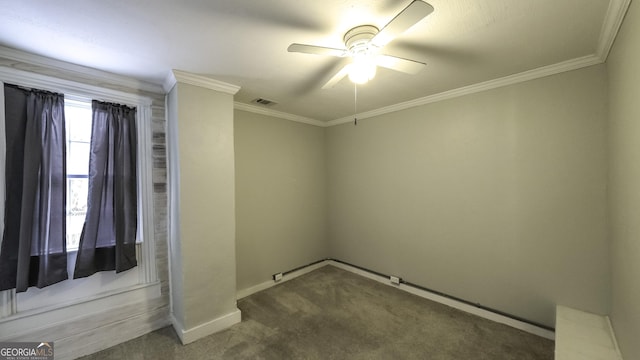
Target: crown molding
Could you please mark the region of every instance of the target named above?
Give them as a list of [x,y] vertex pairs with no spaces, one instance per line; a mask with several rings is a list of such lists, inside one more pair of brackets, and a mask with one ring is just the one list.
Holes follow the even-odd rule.
[[164,92],[168,94],[175,85],[177,82],[177,80],[173,72],[174,71],[169,71],[162,85]]
[[185,83],[229,94],[234,95],[240,90],[239,86],[220,81],[204,76],[191,73],[184,71],[174,69],[169,72],[162,87],[167,94],[177,82]]
[[[606,60],[632,0],[610,0],[601,29],[599,40],[594,54],[500,78],[455,89],[400,103],[358,114],[358,119],[365,119],[422,105],[510,85],[602,63]],[[32,65],[69,72],[130,88],[157,93],[168,93],[177,82],[181,82],[235,95],[241,87],[202,76],[175,69],[169,72],[162,86],[102,71],[0,46],[0,57]],[[333,126],[353,122],[353,115],[325,122],[314,119],[237,102],[233,105],[236,109],[322,127]]]
[[[610,0],[609,4],[601,30],[597,48],[595,54],[582,57],[512,75],[447,91],[440,93],[358,114],[358,119],[364,119],[435,102],[510,85],[539,78],[594,65],[604,63],[606,60],[632,0]],[[333,126],[353,122],[353,116],[348,116],[327,122],[325,126]]]
[[[576,70],[581,68],[604,63],[607,58],[632,0],[610,0],[600,33],[597,48],[594,54],[535,69],[512,75],[467,86],[443,92],[358,114],[357,119],[364,119],[410,108],[435,102],[515,84],[568,71]],[[325,122],[321,122],[318,126],[327,127],[353,122],[353,115]],[[273,115],[283,118],[288,118],[283,116]]]
[[123,76],[92,68],[66,62],[10,48],[6,47],[0,46],[0,57],[25,64],[73,74],[77,76],[91,79],[132,89],[140,90],[155,93],[164,94],[163,89],[158,85],[128,77]]
[[328,123],[314,119],[283,112],[267,109],[253,105],[238,102],[234,102],[234,107],[236,110],[240,110],[254,113],[278,118],[311,125],[322,127],[326,127]]
[[[560,73],[578,69],[602,63],[599,57],[592,55],[574,59],[551,65],[496,79],[483,82],[447,91],[377,109],[359,114],[357,116],[358,120],[369,118],[415,107],[484,91],[515,84]],[[353,115],[337,119],[327,122],[326,126],[333,126],[353,122]]]
[[602,62],[606,61],[622,23],[632,0],[610,0],[609,4],[601,30],[597,51],[598,56]]

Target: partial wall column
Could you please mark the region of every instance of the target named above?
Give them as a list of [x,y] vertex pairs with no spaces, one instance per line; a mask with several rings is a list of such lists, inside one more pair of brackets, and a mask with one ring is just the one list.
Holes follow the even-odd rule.
[[167,92],[169,197],[169,247],[172,324],[184,345],[233,325],[241,320],[240,311],[236,305],[235,207],[233,111],[233,97],[239,87],[201,76],[173,70],[164,87]]

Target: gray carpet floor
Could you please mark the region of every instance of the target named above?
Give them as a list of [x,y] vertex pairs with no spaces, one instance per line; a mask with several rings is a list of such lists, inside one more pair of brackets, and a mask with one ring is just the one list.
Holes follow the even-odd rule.
[[554,356],[554,345],[552,341],[433,302],[332,266],[326,266],[305,275],[240,300],[238,306],[242,312],[242,322],[226,330],[183,346],[170,326],[84,358],[98,360],[115,359],[411,359],[456,360],[552,360]]

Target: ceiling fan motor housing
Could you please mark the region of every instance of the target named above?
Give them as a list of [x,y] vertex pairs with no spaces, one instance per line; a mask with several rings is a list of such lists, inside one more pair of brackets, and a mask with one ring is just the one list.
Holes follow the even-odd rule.
[[370,40],[380,31],[377,27],[370,25],[362,25],[353,28],[346,33],[344,37],[344,41],[345,45],[348,50],[352,55],[363,54],[370,54],[374,50],[374,46],[370,44]]

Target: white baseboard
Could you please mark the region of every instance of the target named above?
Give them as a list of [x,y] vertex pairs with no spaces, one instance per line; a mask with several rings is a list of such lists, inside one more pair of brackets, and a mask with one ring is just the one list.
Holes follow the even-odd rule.
[[620,360],[622,360],[623,359],[621,351],[619,347],[613,326],[610,316],[606,316],[606,319],[608,327],[608,331],[610,335],[613,347],[615,352],[618,356]]
[[377,281],[381,283],[413,294],[463,311],[495,322],[504,324],[517,329],[552,340],[556,337],[554,332],[543,328],[486,310],[427,291],[403,284],[397,285],[392,285],[387,277],[377,275],[349,265],[340,262],[329,260],[328,264],[339,268],[365,277]]
[[250,287],[245,289],[239,290],[237,292],[236,296],[238,300],[244,298],[253,294],[269,288],[279,283],[274,282],[276,281],[271,280]]
[[185,330],[184,327],[171,313],[171,322],[175,330],[183,345],[185,345],[207,336],[218,332],[224,330],[241,321],[241,310],[236,309],[230,313],[200,325]]
[[285,282],[296,278],[300,276],[308,273],[329,264],[330,260],[325,260],[286,274],[281,280],[277,282],[272,280],[268,281],[252,286],[248,288],[237,291],[237,299],[241,299],[248,296],[271,287]]
[[237,291],[237,298],[240,299],[310,272],[327,265],[333,266],[376,281],[389,286],[408,292],[426,299],[434,301],[483,318],[499,323],[542,337],[553,340],[555,337],[555,333],[549,330],[487,310],[459,301],[424,290],[403,284],[397,285],[392,285],[387,277],[381,276],[344,263],[332,260],[325,260],[312,265],[290,273],[283,277],[283,279],[277,282],[273,281],[268,281]]

